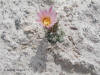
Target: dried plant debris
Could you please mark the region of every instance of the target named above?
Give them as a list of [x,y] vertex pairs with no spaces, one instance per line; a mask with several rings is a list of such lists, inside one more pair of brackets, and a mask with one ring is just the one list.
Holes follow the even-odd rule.
[[79,30],[75,27],[70,27],[70,29],[75,30]]

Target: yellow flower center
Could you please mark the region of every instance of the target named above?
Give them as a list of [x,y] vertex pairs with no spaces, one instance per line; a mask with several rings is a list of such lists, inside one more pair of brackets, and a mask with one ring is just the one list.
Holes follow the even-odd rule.
[[46,18],[42,18],[44,19],[42,20],[44,25],[47,26],[49,26],[51,23],[50,17],[44,17]]

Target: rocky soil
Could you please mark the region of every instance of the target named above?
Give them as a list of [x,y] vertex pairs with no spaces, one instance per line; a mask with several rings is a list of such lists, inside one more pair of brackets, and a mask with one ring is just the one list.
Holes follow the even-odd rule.
[[[0,75],[100,75],[100,1],[98,0],[0,0]],[[61,43],[57,42],[57,43],[53,45],[51,44],[46,40],[44,30],[42,26],[37,22],[36,23],[37,15],[37,11],[38,13],[40,9],[47,9],[51,6],[53,6],[53,8],[57,13],[57,18],[59,21],[59,28],[64,31],[65,35],[64,36],[64,41]]]

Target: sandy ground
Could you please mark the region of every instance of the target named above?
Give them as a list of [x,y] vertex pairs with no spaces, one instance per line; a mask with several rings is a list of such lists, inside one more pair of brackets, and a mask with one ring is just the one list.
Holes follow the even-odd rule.
[[[0,0],[0,75],[100,75],[100,1],[98,0]],[[40,9],[47,9],[51,6],[55,7],[53,8],[57,13],[57,18],[59,21],[59,28],[65,32],[64,39],[65,40],[61,43],[57,42],[56,44],[52,45],[44,38],[45,35],[43,27],[36,22],[37,16],[37,11],[38,13]]]

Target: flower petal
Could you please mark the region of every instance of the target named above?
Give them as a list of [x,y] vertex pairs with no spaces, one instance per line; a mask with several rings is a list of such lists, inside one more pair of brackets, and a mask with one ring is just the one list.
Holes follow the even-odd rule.
[[49,14],[52,10],[52,5],[49,9]]
[[35,20],[38,22],[41,22],[41,20],[39,19]]
[[[35,20],[40,23],[38,24],[40,24],[44,27],[48,28],[48,29],[52,27],[57,21],[57,15],[55,11],[53,11],[53,7],[52,6],[47,10],[41,10],[40,13],[37,13],[39,18],[37,19],[39,20]],[[50,25],[48,25],[48,26],[43,23],[43,18],[46,18],[49,17],[51,21]]]
[[42,16],[42,14],[41,13],[37,13],[38,17],[41,18]]

